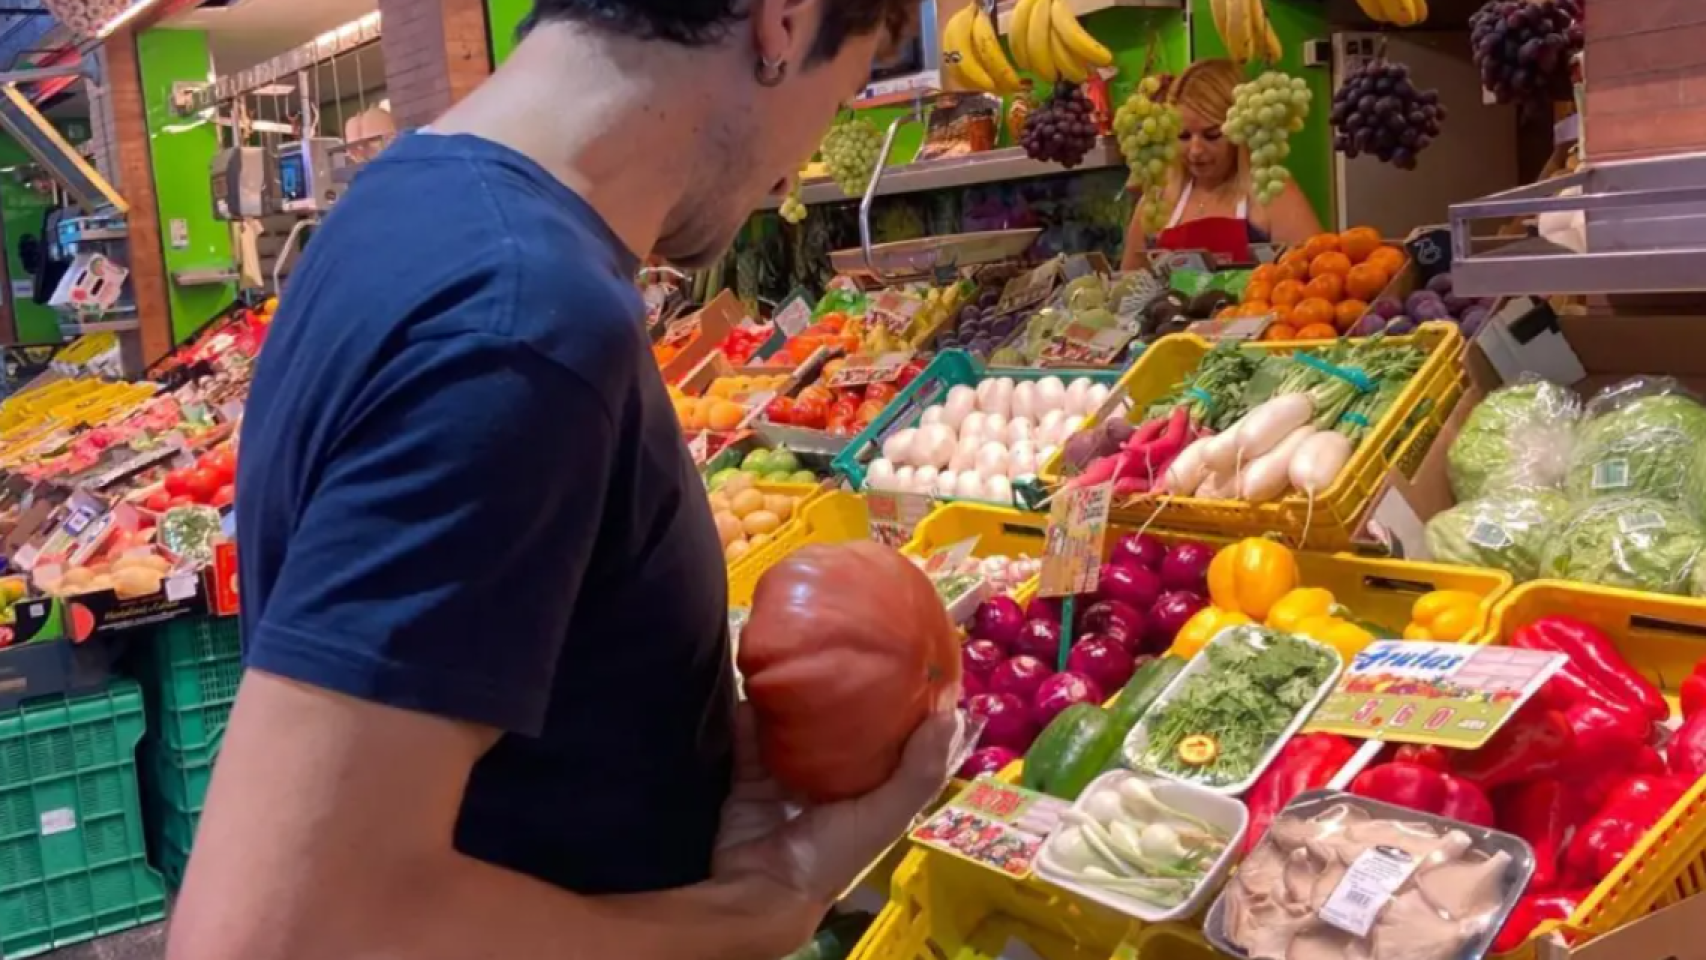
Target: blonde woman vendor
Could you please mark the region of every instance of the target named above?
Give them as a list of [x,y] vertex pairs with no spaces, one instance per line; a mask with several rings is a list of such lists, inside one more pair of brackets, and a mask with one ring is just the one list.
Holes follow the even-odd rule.
[[[1295,183],[1288,181],[1283,192],[1268,205],[1253,200],[1248,151],[1228,140],[1221,128],[1234,101],[1233,89],[1244,80],[1241,69],[1228,60],[1205,60],[1192,65],[1172,86],[1167,99],[1179,109],[1182,125],[1177,163],[1160,198],[1143,198],[1127,229],[1123,269],[1136,269],[1138,252],[1149,249],[1205,250],[1237,262],[1249,262],[1251,243],[1300,244],[1323,229],[1311,206]],[[1144,204],[1157,203],[1170,212],[1164,229],[1154,238],[1146,236],[1143,224]]]

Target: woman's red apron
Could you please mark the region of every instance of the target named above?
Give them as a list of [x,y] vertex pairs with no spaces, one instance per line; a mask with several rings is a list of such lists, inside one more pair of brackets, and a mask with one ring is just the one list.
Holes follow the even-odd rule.
[[1249,239],[1249,223],[1245,216],[1248,206],[1248,200],[1240,202],[1237,217],[1210,217],[1189,221],[1182,220],[1192,192],[1192,184],[1186,183],[1169,226],[1157,236],[1156,247],[1167,250],[1204,250],[1232,263],[1247,263],[1253,260]]

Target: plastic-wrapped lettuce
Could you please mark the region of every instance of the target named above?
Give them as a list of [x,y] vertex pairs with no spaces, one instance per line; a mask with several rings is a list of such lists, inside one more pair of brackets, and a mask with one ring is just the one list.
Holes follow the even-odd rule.
[[1492,392],[1472,411],[1448,453],[1449,478],[1457,501],[1466,502],[1509,487],[1553,487],[1559,484],[1568,465],[1575,426],[1581,414],[1581,401],[1570,389],[1537,379],[1521,381]]
[[1706,544],[1706,534],[1689,514],[1674,504],[1652,498],[1628,497],[1595,499],[1579,505],[1576,511],[1553,529],[1541,564],[1540,576],[1677,595],[1688,595],[1694,584],[1695,567]]
[[1623,401],[1585,421],[1579,430],[1564,489],[1573,499],[1634,496],[1680,501],[1690,489],[1690,475],[1697,451],[1706,441],[1706,406],[1681,393],[1667,392],[1631,396],[1627,391],[1618,395]]
[[1426,542],[1434,561],[1506,570],[1519,582],[1537,578],[1543,552],[1558,523],[1571,512],[1570,502],[1560,493],[1551,489],[1529,487],[1462,503],[1435,516],[1426,526]]

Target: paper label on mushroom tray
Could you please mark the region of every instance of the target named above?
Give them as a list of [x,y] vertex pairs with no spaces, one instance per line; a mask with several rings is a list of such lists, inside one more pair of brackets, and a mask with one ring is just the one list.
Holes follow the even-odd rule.
[[910,840],[1017,880],[1028,878],[1033,872],[1035,859],[1046,837],[1058,826],[1070,803],[985,776],[972,782],[951,801],[910,832]]
[[1358,653],[1345,668],[1336,687],[1312,717],[1306,730],[1354,737],[1472,749],[1482,746],[1566,661],[1565,655],[1500,646],[1471,647],[1459,644],[1407,641],[1377,641]]
[[1373,847],[1362,852],[1353,862],[1317,914],[1321,920],[1360,938],[1368,936],[1380,912],[1417,867],[1417,861],[1403,850],[1393,847]]

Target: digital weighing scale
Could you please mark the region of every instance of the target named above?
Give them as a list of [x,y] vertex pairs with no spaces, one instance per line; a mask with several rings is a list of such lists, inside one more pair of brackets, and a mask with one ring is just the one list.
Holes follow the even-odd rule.
[[278,179],[284,212],[321,213],[328,211],[343,192],[345,186],[334,179],[334,150],[342,145],[340,139],[328,137],[315,137],[281,145],[278,155]]
[[222,148],[215,155],[210,169],[215,217],[223,221],[259,218],[278,212],[279,200],[278,163],[269,148],[257,146]]

